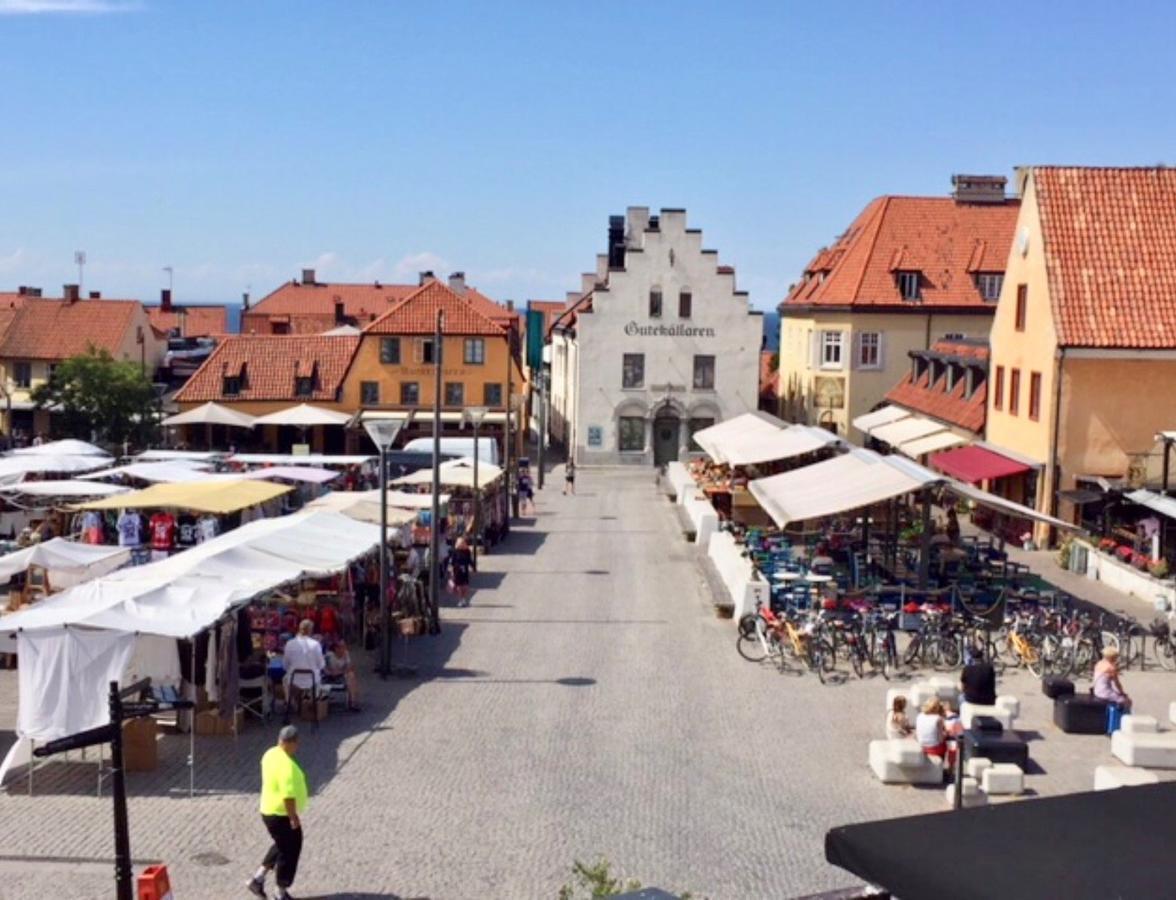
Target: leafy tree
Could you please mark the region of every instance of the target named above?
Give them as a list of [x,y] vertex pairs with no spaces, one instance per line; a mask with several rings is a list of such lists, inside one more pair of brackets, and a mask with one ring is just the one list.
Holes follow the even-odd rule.
[[137,363],[114,360],[107,350],[97,350],[91,346],[86,354],[70,358],[58,366],[48,381],[35,387],[30,396],[38,408],[52,408],[60,414],[61,429],[65,436],[89,440],[95,438],[107,444],[122,444],[125,440],[142,447],[148,444],[157,432],[155,389]]

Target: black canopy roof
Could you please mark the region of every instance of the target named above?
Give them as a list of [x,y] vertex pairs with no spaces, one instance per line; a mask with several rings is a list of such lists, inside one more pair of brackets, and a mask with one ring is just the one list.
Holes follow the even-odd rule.
[[1138,900],[1176,896],[1176,781],[1159,784],[1012,802],[963,810],[837,827],[825,834],[826,860],[904,900],[977,900],[1054,897],[1069,900]]

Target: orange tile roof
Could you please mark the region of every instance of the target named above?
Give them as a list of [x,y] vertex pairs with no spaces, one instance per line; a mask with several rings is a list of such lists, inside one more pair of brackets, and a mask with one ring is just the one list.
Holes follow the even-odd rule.
[[[1011,199],[996,203],[959,202],[949,197],[884,196],[871,202],[833,246],[819,251],[805,269],[805,279],[794,286],[779,308],[781,312],[813,306],[917,308],[944,307],[994,310],[995,304],[984,301],[974,280],[975,272],[1004,272],[1014,232],[1020,200]],[[922,297],[917,300],[903,300],[895,278],[898,270],[916,270],[922,273]]]
[[281,316],[325,318],[333,323],[336,298],[344,303],[344,314],[362,323],[373,320],[387,311],[390,307],[418,289],[418,285],[404,284],[356,283],[324,283],[304,284],[295,280],[284,284],[260,300],[245,312],[245,316]]
[[448,335],[479,335],[504,336],[509,325],[507,321],[498,322],[488,317],[481,303],[471,303],[466,295],[458,295],[441,281],[431,281],[420,287],[364,329],[365,333],[384,335],[430,334],[434,332],[437,309],[444,311],[444,333]]
[[[900,382],[885,395],[885,399],[909,409],[978,434],[983,434],[986,415],[987,380],[981,383],[970,397],[966,396],[967,378],[959,379],[950,392],[945,391],[947,375],[946,371],[931,384],[932,368],[929,364],[916,381],[909,371]],[[932,352],[952,356],[962,356],[974,359],[986,369],[990,350],[983,344],[938,341],[933,345]]]
[[143,308],[137,300],[80,299],[72,303],[54,299],[25,298],[25,302],[16,308],[0,342],[0,357],[16,359],[37,359],[56,360],[84,354],[90,345],[114,353],[124,341],[130,328],[134,328],[135,313]]
[[[359,336],[289,335],[232,335],[222,341],[177,394],[175,400],[184,403],[233,400],[335,401],[361,340]],[[310,370],[318,375],[310,397],[296,394],[295,381],[298,373]],[[243,367],[245,377],[240,392],[227,398],[223,392],[223,378],[240,374]]]
[[165,334],[181,327],[180,309],[186,310],[185,337],[206,337],[222,335],[228,333],[228,324],[227,307],[218,305],[205,305],[173,306],[171,310],[165,312],[160,306],[155,305],[146,307],[151,324]]
[[1032,169],[1041,223],[1052,310],[1059,343],[1064,346],[1135,348],[1176,348],[1176,168],[1108,168],[1036,167]]
[[521,322],[521,313],[517,310],[511,310],[491,299],[474,288],[467,286],[464,294],[459,295],[485,316],[496,322],[509,326],[512,322],[517,323]]

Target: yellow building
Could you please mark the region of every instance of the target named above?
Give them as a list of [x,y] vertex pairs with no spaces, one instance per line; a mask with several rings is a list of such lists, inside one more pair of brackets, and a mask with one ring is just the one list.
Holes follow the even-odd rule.
[[778,388],[782,418],[822,426],[858,442],[863,436],[849,427],[853,419],[876,408],[909,367],[909,352],[929,350],[939,339],[984,338],[988,334],[1000,289],[1019,203],[1005,197],[1003,177],[955,176],[955,191],[949,198],[886,196],[873,200],[833,245],[818,252],[780,307],[781,331]]
[[[1144,485],[1159,456],[1156,433],[1176,426],[1176,204],[1176,169],[1033,167],[1017,172],[1022,204],[992,332],[987,428],[989,442],[1035,460],[1041,469],[1028,499],[1040,511],[1078,522],[1077,488],[1095,485],[1100,478]],[[1047,539],[1047,528],[1035,528],[1037,541]]]

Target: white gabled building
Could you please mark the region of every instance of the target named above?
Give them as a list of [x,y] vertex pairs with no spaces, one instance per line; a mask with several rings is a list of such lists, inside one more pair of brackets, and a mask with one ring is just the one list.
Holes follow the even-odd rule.
[[581,292],[568,294],[567,307],[551,328],[551,433],[582,465],[663,464],[697,449],[690,440],[694,432],[729,417],[757,409],[760,348],[763,342],[762,314],[750,308],[746,291],[736,291],[734,268],[719,265],[717,251],[703,249],[701,230],[687,228],[684,209],[664,209],[652,217],[647,207],[629,207],[626,217],[610,216],[608,252],[597,256],[596,272],[583,275]]

